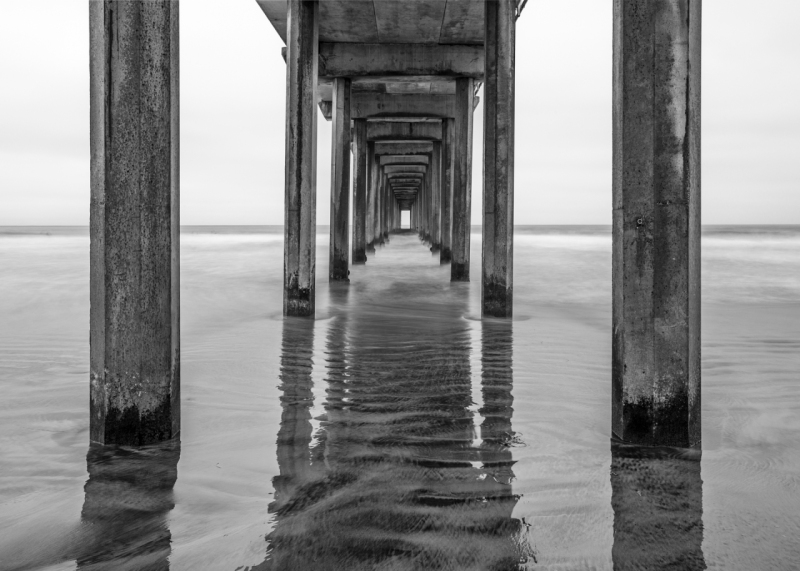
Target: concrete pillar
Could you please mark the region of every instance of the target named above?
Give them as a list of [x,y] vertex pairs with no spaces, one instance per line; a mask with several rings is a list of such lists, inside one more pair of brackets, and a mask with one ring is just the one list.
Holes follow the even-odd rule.
[[430,176],[430,168],[428,168],[423,179],[424,201],[424,240],[429,243],[431,239],[431,199]]
[[382,190],[382,227],[384,242],[388,243],[389,235],[389,223],[391,212],[391,207],[392,201],[388,187],[383,187]]
[[398,204],[395,198],[390,193],[392,206],[392,214],[390,232],[397,230],[399,217],[398,208]]
[[[391,190],[389,187],[388,183],[383,175],[380,178],[383,195],[389,204],[390,206],[394,201]],[[391,217],[388,224],[391,225]]]
[[433,144],[433,151],[429,163],[429,180],[431,181],[432,223],[432,229],[431,236],[432,246],[431,251],[435,253],[440,252],[441,246],[441,187],[442,182],[441,171],[441,142],[435,141]]
[[485,1],[485,43],[484,125],[483,212],[482,268],[482,315],[496,317],[511,317],[513,309],[514,158],[515,42],[516,3],[510,0],[494,1]]
[[614,4],[613,265],[612,429],[614,436],[625,442],[686,447],[700,446],[700,29],[701,7],[700,0],[616,0]]
[[419,233],[421,239],[425,240],[426,222],[425,197],[425,182],[423,177],[420,182],[420,186],[417,195],[417,202],[419,205],[419,225],[420,229]]
[[313,317],[315,313],[316,170],[316,128],[317,112],[316,97],[318,54],[317,2],[301,0],[288,0],[287,37],[286,124],[284,257],[284,315]]
[[368,172],[367,203],[365,217],[365,238],[367,251],[374,253],[374,248],[377,235],[375,229],[378,222],[377,215],[377,207],[379,199],[378,190],[376,186],[375,161],[377,157],[374,153],[374,142],[367,142],[367,168]]
[[178,2],[161,0],[149,2],[90,1],[90,122],[91,144],[90,268],[90,438],[94,443],[138,446],[171,439],[180,433],[179,234],[179,103]]
[[367,164],[368,158],[366,132],[366,119],[355,119],[354,124],[355,150],[353,196],[353,239],[352,264],[363,264],[367,261],[366,252],[366,221],[367,199],[367,179],[368,173]]
[[469,281],[470,257],[472,148],[473,123],[474,80],[470,78],[457,78],[456,82],[454,138],[453,197],[451,281]]
[[376,208],[374,231],[376,238],[376,242],[380,244],[384,243],[383,233],[382,229],[383,225],[383,216],[384,218],[383,209],[385,200],[383,194],[383,189],[378,189],[377,195]]
[[453,164],[453,147],[452,142],[454,134],[454,119],[445,119],[443,123],[442,138],[442,156],[441,161],[442,169],[441,198],[441,239],[440,264],[451,264],[452,248],[452,186]]
[[329,281],[349,281],[349,258],[350,164],[351,131],[350,122],[350,88],[351,80],[346,78],[335,78],[333,84],[332,113],[332,147],[330,229]]
[[422,239],[427,242],[428,238],[428,199],[427,172],[420,181],[420,198],[421,200],[420,207],[422,230]]

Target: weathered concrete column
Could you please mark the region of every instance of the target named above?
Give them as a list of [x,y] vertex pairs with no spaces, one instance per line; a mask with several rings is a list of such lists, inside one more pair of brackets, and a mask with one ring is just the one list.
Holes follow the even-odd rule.
[[416,204],[418,207],[418,222],[420,238],[424,239],[425,229],[425,192],[424,177],[420,182],[419,188],[417,192]]
[[179,104],[178,1],[161,0],[149,2],[90,1],[90,122],[91,144],[90,267],[90,440],[103,444],[140,445],[169,440],[180,433],[179,236]]
[[701,2],[697,0],[616,0],[614,4],[614,83],[613,338],[612,430],[615,437],[630,443],[690,447],[701,445],[700,403],[700,66]]
[[330,229],[330,246],[329,281],[349,281],[349,258],[350,164],[351,131],[350,122],[350,90],[351,80],[346,78],[335,78],[333,84],[332,113],[332,147]]
[[432,208],[431,213],[432,227],[431,232],[432,252],[436,253],[440,252],[442,239],[441,234],[441,186],[442,182],[441,171],[441,142],[435,140],[429,164],[429,179],[431,183],[431,200]]
[[513,307],[514,166],[515,42],[516,3],[511,0],[490,1],[485,1],[485,43],[484,125],[483,212],[482,267],[482,314],[495,317],[512,317]]
[[392,203],[388,187],[382,187],[382,226],[381,226],[385,243],[388,243],[389,239],[389,229],[391,210],[391,205]]
[[472,144],[473,124],[474,81],[470,78],[457,78],[456,83],[454,141],[452,238],[451,281],[469,281],[470,259]]
[[384,196],[384,188],[378,188],[376,194],[377,198],[375,208],[374,232],[376,241],[379,245],[384,243],[382,227],[383,227],[383,206],[385,201]]
[[367,178],[368,174],[367,165],[368,160],[366,130],[366,119],[355,119],[354,124],[355,148],[353,198],[353,225],[352,264],[363,264],[367,261],[366,252],[366,220],[367,198]]
[[318,56],[318,45],[317,2],[298,0],[287,0],[287,33],[286,125],[285,184],[284,265],[284,315],[313,317],[315,313],[316,171],[316,127],[317,113],[316,96]]
[[430,242],[431,224],[431,201],[430,178],[430,168],[427,168],[422,183],[423,196],[424,202],[423,201],[424,220],[424,233],[423,238],[426,242]]
[[367,142],[367,165],[368,174],[367,203],[365,215],[365,236],[366,248],[368,252],[374,252],[374,248],[377,235],[375,229],[378,222],[377,211],[377,207],[379,199],[378,189],[376,185],[376,174],[374,146],[374,142]]
[[392,215],[390,223],[389,232],[393,232],[397,230],[398,222],[400,219],[399,205],[390,188],[386,187],[386,193],[389,198],[389,202],[392,206]]
[[442,138],[442,157],[441,161],[442,167],[441,200],[441,239],[440,264],[451,264],[452,234],[452,186],[453,164],[453,147],[452,142],[454,134],[454,119],[447,119],[443,121]]

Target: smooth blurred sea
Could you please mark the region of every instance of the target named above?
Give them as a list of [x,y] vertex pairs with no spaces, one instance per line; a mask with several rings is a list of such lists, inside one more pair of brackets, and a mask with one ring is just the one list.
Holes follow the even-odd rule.
[[[309,323],[281,317],[283,233],[281,227],[186,227],[181,235],[182,430],[180,446],[108,451],[90,449],[88,441],[89,238],[87,228],[0,227],[0,569],[610,569],[644,549],[662,563],[649,568],[796,569],[800,560],[800,226],[721,226],[704,228],[702,247],[702,353],[703,451],[699,466],[674,459],[624,459],[610,451],[611,235],[609,226],[516,227],[513,324],[479,319],[480,227],[472,230],[472,283],[449,284],[449,272],[413,234],[395,235],[362,266],[352,267],[350,287],[328,287],[327,227],[317,228],[317,319]],[[660,521],[684,522],[679,532],[659,535]]]

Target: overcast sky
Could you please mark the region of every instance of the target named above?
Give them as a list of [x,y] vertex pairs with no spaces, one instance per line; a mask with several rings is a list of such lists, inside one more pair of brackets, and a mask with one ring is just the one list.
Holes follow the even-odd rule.
[[[181,0],[181,224],[283,224],[283,190],[285,67],[279,51],[283,44],[254,0]],[[800,223],[800,4],[797,0],[707,0],[703,8],[703,57],[702,214],[704,224]],[[611,224],[611,108],[612,0],[529,0],[517,27],[516,224]],[[89,63],[88,2],[84,0],[38,0],[34,2],[4,2],[0,26],[0,225],[87,225],[89,213]],[[328,223],[330,177],[330,124],[319,116],[318,223]],[[475,116],[473,223],[480,223],[482,109]]]

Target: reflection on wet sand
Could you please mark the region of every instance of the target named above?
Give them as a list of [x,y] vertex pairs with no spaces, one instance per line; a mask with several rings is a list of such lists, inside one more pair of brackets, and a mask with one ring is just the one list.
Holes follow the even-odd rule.
[[[530,555],[525,526],[511,516],[518,499],[512,491],[512,414],[511,323],[483,325],[481,439],[476,441],[471,375],[469,322],[464,319],[464,301],[451,296],[437,302],[416,298],[399,307],[348,304],[346,289],[332,292],[333,315],[326,336],[326,397],[319,431],[311,433],[313,323],[289,319],[284,320],[281,372],[283,415],[278,437],[279,476],[274,479],[275,499],[271,506],[275,527],[268,537],[267,559],[258,569],[305,570],[414,569],[505,570],[518,568]],[[404,300],[402,292],[389,292],[386,299]]]
[[81,514],[82,536],[76,557],[79,570],[106,570],[110,569],[163,570],[169,569],[169,558],[171,551],[171,536],[167,520],[170,510],[174,507],[173,488],[177,479],[177,466],[180,454],[180,442],[172,442],[135,449],[92,445],[87,456],[89,477],[85,486],[85,500]]
[[612,554],[615,571],[677,569],[689,571],[706,569],[702,548],[703,534],[702,511],[702,488],[700,450],[650,448],[612,443],[612,463],[611,467],[612,505],[614,512],[614,543]]

